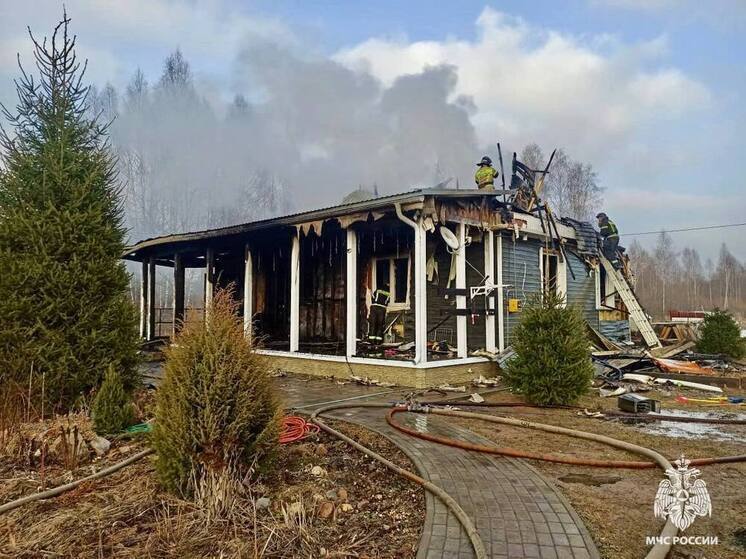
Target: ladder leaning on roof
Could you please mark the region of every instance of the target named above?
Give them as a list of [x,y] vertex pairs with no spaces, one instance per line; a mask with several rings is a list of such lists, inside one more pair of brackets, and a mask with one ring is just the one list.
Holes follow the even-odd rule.
[[626,307],[630,316],[634,321],[638,328],[646,344],[650,348],[656,348],[662,346],[647,316],[637,300],[637,298],[626,279],[620,271],[615,269],[611,263],[602,255],[600,255],[600,260],[607,274],[611,278],[616,291],[620,296]]

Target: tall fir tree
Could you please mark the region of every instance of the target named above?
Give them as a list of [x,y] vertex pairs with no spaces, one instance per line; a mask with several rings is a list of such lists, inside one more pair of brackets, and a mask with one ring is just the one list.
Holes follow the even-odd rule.
[[116,369],[129,389],[137,384],[137,314],[128,296],[129,275],[120,259],[125,243],[122,208],[114,158],[109,151],[106,128],[89,112],[88,89],[83,83],[85,68],[75,57],[75,37],[67,35],[69,20],[66,13],[49,40],[37,41],[31,33],[38,79],[24,70],[19,61],[20,78],[16,80],[18,103],[14,111],[1,107],[11,128],[0,131],[0,316],[0,386],[13,380],[31,386],[36,403],[43,389],[46,402],[58,409],[65,409],[99,383],[110,366]]

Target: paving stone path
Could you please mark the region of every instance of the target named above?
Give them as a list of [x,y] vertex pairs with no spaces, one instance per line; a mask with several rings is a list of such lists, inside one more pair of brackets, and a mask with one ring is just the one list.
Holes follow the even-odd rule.
[[[598,558],[599,554],[585,526],[565,498],[542,476],[525,461],[471,452],[410,437],[392,428],[386,423],[384,410],[357,408],[336,411],[332,416],[363,425],[388,437],[410,457],[421,475],[446,490],[474,521],[490,557],[497,559],[507,558],[576,559]],[[456,519],[440,501],[426,493],[426,516],[417,559],[460,559],[473,558],[474,554],[466,534]],[[310,412],[319,403],[365,395],[372,396],[359,401],[397,401],[404,393],[398,390],[384,395],[380,388],[351,385],[340,386],[324,380],[305,380],[294,377],[285,377],[277,381],[288,406],[308,406],[303,409]],[[476,443],[492,444],[485,439],[440,417],[415,414],[399,414],[396,420],[420,430]]]

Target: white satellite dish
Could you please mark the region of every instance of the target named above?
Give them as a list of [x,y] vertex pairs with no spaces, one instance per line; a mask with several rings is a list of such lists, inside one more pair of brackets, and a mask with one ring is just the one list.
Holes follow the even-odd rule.
[[443,239],[449,248],[455,251],[459,250],[460,246],[459,240],[453,232],[446,227],[442,226],[440,228],[440,233]]

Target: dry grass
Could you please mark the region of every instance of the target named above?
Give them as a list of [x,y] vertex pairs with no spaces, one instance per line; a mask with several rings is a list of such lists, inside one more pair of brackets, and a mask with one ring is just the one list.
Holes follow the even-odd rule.
[[[322,434],[319,440],[283,447],[274,473],[250,482],[217,476],[198,480],[197,502],[184,501],[167,493],[158,484],[152,460],[148,458],[117,473],[46,502],[36,502],[0,517],[0,558],[73,557],[90,558],[113,557],[185,557],[309,558],[328,557],[414,558],[424,515],[424,492],[399,478],[341,443]],[[25,468],[24,464],[13,464],[0,460],[0,503],[39,489],[39,470]],[[413,467],[388,441],[361,428],[346,426],[347,432],[404,466]],[[343,514],[338,506],[331,518],[319,517],[319,504],[328,490],[345,487],[354,510]],[[253,498],[266,495],[272,499],[269,509],[256,510]],[[111,453],[110,462],[122,460],[121,442]],[[315,464],[326,470],[326,476],[314,477],[309,473]],[[142,449],[141,443],[127,443],[127,456]],[[87,465],[76,472],[76,478],[90,472]],[[58,476],[70,475],[57,468]]]

